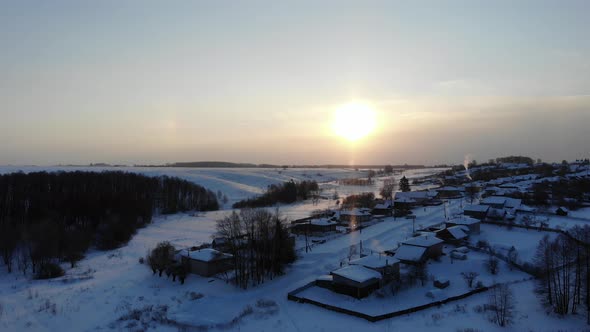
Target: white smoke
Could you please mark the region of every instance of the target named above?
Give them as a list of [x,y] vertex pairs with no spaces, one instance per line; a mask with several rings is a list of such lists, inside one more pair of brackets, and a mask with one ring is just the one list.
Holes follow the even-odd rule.
[[473,180],[470,174],[469,169],[469,165],[471,161],[471,157],[468,153],[468,155],[465,155],[463,164],[466,171],[466,176],[469,180]]

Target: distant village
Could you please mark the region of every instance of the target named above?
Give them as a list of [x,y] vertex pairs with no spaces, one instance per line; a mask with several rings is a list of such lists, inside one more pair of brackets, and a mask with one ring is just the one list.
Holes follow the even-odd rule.
[[[497,241],[507,234],[533,235],[546,234],[576,236],[569,228],[569,221],[579,229],[590,221],[587,217],[573,217],[570,212],[590,206],[590,163],[586,160],[549,164],[523,157],[507,157],[479,165],[474,161],[425,178],[414,178],[413,182],[390,171],[369,172],[366,178],[344,184],[363,187],[373,184],[375,179],[384,178],[379,198],[369,192],[340,197],[323,198],[336,200],[336,208],[314,210],[309,217],[288,222],[281,245],[291,246],[299,253],[310,252],[346,234],[368,232],[374,226],[383,223],[404,223],[411,232],[400,241],[383,240],[378,246],[360,241],[351,245],[344,257],[335,257],[338,267],[316,276],[315,281],[289,293],[289,300],[308,303],[374,321],[460,298],[508,284],[539,277],[538,257],[533,257],[537,243],[528,243],[526,249],[518,239],[511,243]],[[264,249],[279,250],[268,243],[276,240],[241,234],[235,237],[219,235],[211,243],[168,253],[189,272],[206,277],[221,276],[227,281],[239,278],[236,264],[252,264],[248,261],[258,261],[261,252],[250,243],[265,242]],[[400,305],[381,317],[338,307],[343,295],[358,299],[392,297],[400,293],[411,294],[420,293],[422,300],[415,304]],[[283,229],[271,227],[271,233],[276,234]]]

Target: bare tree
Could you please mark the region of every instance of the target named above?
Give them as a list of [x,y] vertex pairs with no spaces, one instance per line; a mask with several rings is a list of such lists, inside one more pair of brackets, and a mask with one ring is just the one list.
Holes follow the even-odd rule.
[[488,304],[492,311],[490,318],[490,320],[502,327],[509,325],[512,321],[514,313],[515,301],[513,293],[509,286],[505,284],[499,284],[492,288],[491,293],[489,297]]
[[473,272],[462,272],[461,274],[467,284],[469,288],[473,288],[473,284],[475,280],[479,275],[479,273],[475,272],[471,271]]
[[384,199],[392,199],[394,191],[395,191],[396,183],[394,178],[390,178],[392,179],[386,179],[384,182],[383,186],[380,190],[380,196]]

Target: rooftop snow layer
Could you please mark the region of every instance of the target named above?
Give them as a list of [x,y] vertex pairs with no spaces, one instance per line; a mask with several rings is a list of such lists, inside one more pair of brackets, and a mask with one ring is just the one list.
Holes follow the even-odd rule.
[[476,224],[481,222],[480,220],[473,218],[467,217],[463,217],[465,218],[458,219],[454,219],[447,221],[450,223],[451,223],[459,225],[471,225]]
[[209,248],[204,248],[206,249],[202,249],[194,251],[182,250],[179,254],[184,257],[201,261],[209,262],[222,259],[231,258],[233,255],[223,253],[217,250]]
[[443,242],[444,241],[432,235],[428,235],[426,236],[420,236],[409,239],[403,242],[403,244],[407,245],[425,247],[429,247]]
[[395,258],[387,256],[377,255],[370,255],[353,260],[349,263],[352,265],[358,265],[373,269],[382,268],[388,265],[392,265],[399,262],[399,260]]
[[411,261],[416,262],[421,260],[423,256],[427,249],[423,247],[412,246],[408,245],[402,245],[396,252],[394,257],[402,261]]
[[484,212],[488,211],[489,207],[488,205],[467,205],[464,207],[464,211],[475,212]]
[[332,272],[333,275],[336,275],[361,283],[368,281],[372,279],[381,279],[381,275],[379,272],[357,265],[349,265],[349,266],[342,268]]

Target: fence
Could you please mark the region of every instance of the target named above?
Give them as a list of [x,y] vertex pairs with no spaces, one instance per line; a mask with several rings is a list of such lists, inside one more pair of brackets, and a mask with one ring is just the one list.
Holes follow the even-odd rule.
[[308,303],[314,305],[333,311],[361,318],[371,322],[375,322],[404,315],[413,313],[430,308],[440,306],[452,302],[464,299],[473,295],[481,293],[495,287],[496,285],[488,287],[482,287],[463,294],[438,301],[433,302],[423,305],[375,316],[351,310],[338,307],[301,297],[297,296],[298,293],[315,286],[315,281],[308,284],[293,291],[288,293],[288,300],[301,303]]

